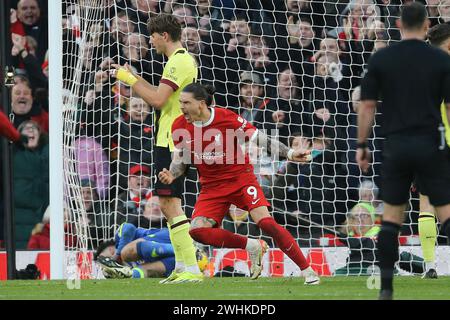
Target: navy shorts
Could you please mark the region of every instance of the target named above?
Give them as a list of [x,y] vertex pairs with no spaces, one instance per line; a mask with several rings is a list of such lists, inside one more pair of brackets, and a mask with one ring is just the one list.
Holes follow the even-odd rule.
[[411,184],[415,181],[420,191],[424,194],[429,196],[430,203],[435,206],[441,206],[450,204],[450,162],[447,153],[439,150],[437,138],[430,134],[404,135],[391,135],[386,138],[383,153],[382,169],[381,173],[382,179],[382,197],[385,202],[392,205],[398,205],[405,204],[409,200]]
[[[159,196],[163,196],[176,197],[182,199],[184,188],[184,177],[178,177],[172,184],[168,185],[161,183],[158,178],[155,184],[155,188],[154,193]],[[155,174],[157,178],[159,173],[165,168],[169,170],[172,157],[171,158],[171,153],[169,148],[154,146],[154,152]]]

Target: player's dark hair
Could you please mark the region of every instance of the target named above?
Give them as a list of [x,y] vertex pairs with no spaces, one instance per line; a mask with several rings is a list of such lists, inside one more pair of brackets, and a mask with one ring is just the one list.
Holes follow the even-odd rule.
[[192,93],[194,98],[199,101],[204,100],[208,107],[209,106],[210,106],[213,100],[213,96],[215,92],[215,90],[214,86],[210,85],[203,85],[199,83],[192,83],[188,85],[183,89],[183,92],[190,93]]
[[439,46],[450,38],[450,24],[438,24],[430,29],[428,32],[428,40],[432,46]]
[[107,241],[101,242],[97,248],[95,253],[94,254],[94,260],[96,261],[97,259],[106,248],[110,246],[115,246],[115,241],[111,240],[109,241]]
[[167,14],[161,14],[150,18],[147,25],[150,36],[154,33],[163,34],[161,33],[167,32],[170,36],[173,42],[179,41],[181,38],[181,27],[180,23],[176,20],[174,16]]
[[401,21],[405,29],[411,30],[415,30],[420,29],[428,17],[426,7],[422,3],[418,2],[413,2],[403,6],[401,12]]

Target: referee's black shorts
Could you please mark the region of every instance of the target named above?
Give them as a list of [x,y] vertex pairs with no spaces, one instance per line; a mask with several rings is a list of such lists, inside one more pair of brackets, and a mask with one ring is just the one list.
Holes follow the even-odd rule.
[[[161,183],[157,178],[154,191],[155,195],[162,196],[176,197],[181,199],[182,198],[184,186],[183,181],[183,177],[178,177],[172,184],[168,185]],[[169,148],[156,146],[154,148],[154,162],[155,172],[156,178],[159,173],[165,168],[169,170],[170,165],[171,161],[171,153]]]
[[422,193],[429,196],[430,203],[435,206],[441,206],[450,204],[450,162],[447,154],[438,149],[438,139],[430,134],[420,134],[412,135],[391,135],[386,138],[383,153],[382,172],[381,170],[382,182],[382,193],[383,201],[392,205],[399,205],[407,203],[409,199],[411,183],[415,180]]

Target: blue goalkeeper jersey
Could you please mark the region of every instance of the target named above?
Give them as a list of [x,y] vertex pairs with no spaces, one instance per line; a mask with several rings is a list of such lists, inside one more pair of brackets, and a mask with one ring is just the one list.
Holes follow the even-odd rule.
[[123,223],[116,232],[115,239],[116,255],[120,255],[122,249],[129,243],[135,240],[139,239],[143,239],[148,241],[152,241],[160,243],[171,243],[168,228],[157,229],[153,229],[137,228],[132,224],[128,223]]

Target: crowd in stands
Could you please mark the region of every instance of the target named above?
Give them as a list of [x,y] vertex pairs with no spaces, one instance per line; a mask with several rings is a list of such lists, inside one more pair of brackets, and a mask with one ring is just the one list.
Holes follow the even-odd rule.
[[[401,39],[397,24],[401,5],[409,0],[351,0],[329,1],[291,0],[268,1],[246,0],[118,0],[101,2],[109,6],[91,8],[90,17],[96,21],[88,25],[80,23],[84,10],[73,1],[66,1],[63,10],[63,82],[65,103],[79,97],[73,135],[65,143],[70,146],[77,164],[78,196],[68,190],[65,201],[76,201],[67,208],[83,207],[92,247],[101,239],[110,237],[114,227],[123,222],[129,222],[142,227],[160,227],[165,225],[156,197],[152,195],[153,173],[154,111],[127,86],[111,78],[109,71],[111,64],[128,64],[139,74],[153,85],[158,85],[166,58],[156,53],[149,43],[147,20],[160,13],[172,13],[183,26],[182,43],[195,58],[199,66],[199,81],[216,87],[215,105],[231,109],[263,131],[276,130],[279,140],[292,147],[306,147],[312,149],[312,162],[304,164],[273,160],[262,150],[255,171],[272,206],[275,218],[300,240],[315,246],[327,228],[344,228],[349,235],[357,231],[346,226],[357,210],[351,209],[360,202],[369,203],[372,209],[367,218],[372,225],[383,208],[377,199],[383,187],[378,179],[381,159],[382,137],[375,126],[370,145],[375,152],[373,169],[366,174],[361,173],[355,162],[356,138],[356,117],[360,95],[359,85],[368,61],[373,53]],[[49,202],[48,133],[48,56],[47,1],[19,0],[11,13],[12,56],[17,74],[11,101],[14,124],[20,134],[28,138],[26,143],[16,143],[14,149],[14,198],[17,248],[36,248],[36,236],[48,232],[48,219],[43,217]],[[253,236],[261,236],[252,223],[247,213],[233,207],[224,223],[225,228]],[[432,25],[450,22],[450,0],[426,0]],[[198,188],[195,171],[190,168],[187,174],[185,205],[188,213],[192,210]],[[406,223],[405,233],[415,233],[415,229]],[[410,213],[410,222],[417,222],[417,217]],[[69,209],[67,221],[75,221]],[[68,223],[68,231],[76,229]]]

